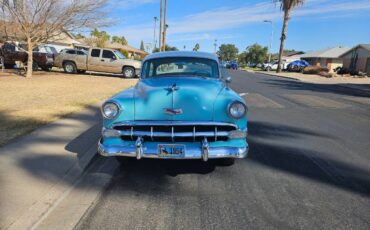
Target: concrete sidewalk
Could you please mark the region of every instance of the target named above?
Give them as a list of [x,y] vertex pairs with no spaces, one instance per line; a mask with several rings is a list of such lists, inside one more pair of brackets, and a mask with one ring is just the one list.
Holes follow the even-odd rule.
[[74,187],[76,183],[86,170],[91,160],[97,153],[96,146],[101,130],[100,114],[98,106],[94,106],[81,112],[64,119],[55,122],[45,126],[1,148],[0,151],[0,229],[30,229],[40,220],[59,199]]

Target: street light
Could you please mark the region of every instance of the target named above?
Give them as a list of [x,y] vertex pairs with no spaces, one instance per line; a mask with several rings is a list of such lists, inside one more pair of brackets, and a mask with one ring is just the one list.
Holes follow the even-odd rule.
[[[272,50],[273,34],[274,30],[273,29],[273,22],[270,20],[264,20],[263,22],[272,24],[271,25],[271,35],[270,39],[269,54],[269,58],[268,60],[269,66],[271,62]],[[269,68],[266,69],[269,71]]]
[[157,44],[156,37],[156,26],[158,19],[158,17],[154,17],[154,39],[153,44],[154,42],[154,46],[153,51],[156,47],[156,42]]
[[217,53],[217,39],[215,39],[214,42],[214,52]]

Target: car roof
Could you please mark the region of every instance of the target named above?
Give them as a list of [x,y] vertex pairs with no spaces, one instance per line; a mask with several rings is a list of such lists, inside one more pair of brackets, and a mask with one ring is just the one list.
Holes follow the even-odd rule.
[[167,51],[165,52],[160,52],[151,54],[146,57],[143,61],[145,61],[153,59],[162,58],[178,57],[182,57],[201,58],[210,59],[218,62],[218,58],[215,54],[204,52],[186,51]]

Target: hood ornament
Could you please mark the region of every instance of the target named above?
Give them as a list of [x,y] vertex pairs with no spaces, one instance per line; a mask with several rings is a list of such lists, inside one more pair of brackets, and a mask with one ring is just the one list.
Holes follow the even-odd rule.
[[179,90],[179,87],[175,84],[177,83],[173,83],[173,85],[166,88],[164,89],[168,91],[168,94],[167,95],[175,91]]
[[183,114],[183,113],[182,109],[175,109],[169,108],[165,108],[164,111],[165,114],[174,115],[178,115]]

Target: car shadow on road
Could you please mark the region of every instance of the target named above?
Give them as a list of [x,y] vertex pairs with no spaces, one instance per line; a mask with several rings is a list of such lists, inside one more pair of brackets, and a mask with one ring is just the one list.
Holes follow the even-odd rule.
[[[331,159],[323,156],[318,147],[314,150],[306,146],[291,146],[284,145],[284,141],[280,143],[276,141],[285,138],[291,142],[298,138],[303,138],[308,135],[316,136],[322,138],[332,138],[326,135],[293,127],[284,126],[279,128],[269,123],[257,122],[249,122],[249,137],[250,151],[247,160],[252,162],[278,170],[306,178],[338,188],[364,195],[370,197],[370,170],[335,159]],[[267,140],[275,140],[273,143]]]
[[[250,121],[249,126],[249,135],[248,139],[250,146],[250,151],[249,156],[246,160],[251,163],[255,163],[303,177],[323,183],[342,189],[362,194],[366,196],[370,196],[370,171],[351,164],[334,159],[324,158],[318,149],[312,149],[309,147],[303,151],[300,147],[284,146],[280,140],[287,139],[290,141],[308,136],[324,138],[334,138],[328,135],[305,129],[286,125],[275,125],[271,123]],[[120,180],[125,180],[125,184],[124,188],[131,189],[138,185],[143,186],[139,191],[145,191],[145,184],[151,184],[154,188],[157,183],[159,187],[169,185],[174,182],[169,178],[175,178],[179,175],[204,175],[211,174],[221,166],[217,161],[202,162],[201,160],[165,160],[143,159],[139,161],[130,161],[120,166],[116,171],[114,177]],[[47,154],[32,156],[27,156],[19,159],[19,164],[23,169],[39,179],[54,180],[61,179],[64,175],[65,165],[71,166],[77,163],[80,164],[83,159],[83,155],[87,150],[88,146],[86,144],[91,137],[98,138],[100,134],[100,126],[95,124],[72,140],[65,147],[66,150],[72,153],[71,156]],[[93,174],[106,173],[92,167],[91,161],[83,170],[84,173]],[[102,164],[109,159],[97,155],[96,149],[92,148],[94,156],[93,160],[99,160]],[[63,183],[74,183],[74,180],[64,180]],[[267,142],[262,140],[273,140],[273,142]],[[92,119],[88,115],[85,119]],[[236,161],[236,165],[243,162]],[[231,171],[235,166],[230,166]]]

